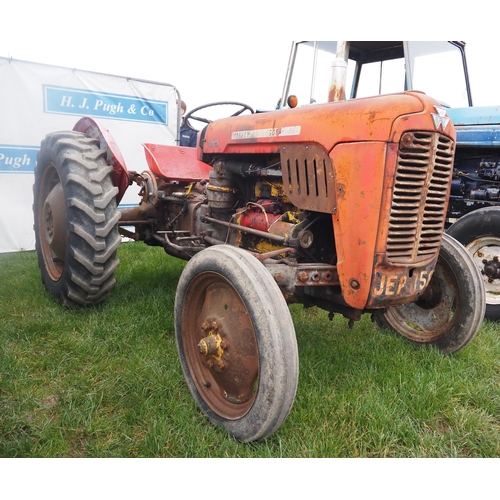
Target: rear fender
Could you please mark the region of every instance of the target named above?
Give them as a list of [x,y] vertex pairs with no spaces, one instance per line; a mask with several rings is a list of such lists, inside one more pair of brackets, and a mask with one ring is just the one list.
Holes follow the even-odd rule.
[[81,132],[100,141],[100,150],[106,150],[106,158],[107,164],[113,167],[112,179],[114,186],[118,187],[119,191],[117,197],[117,203],[119,203],[130,183],[129,178],[124,159],[116,143],[108,130],[93,119],[88,117],[82,117],[76,124],[72,130]]
[[198,160],[198,152],[196,148],[153,144],[143,144],[148,165],[154,175],[168,181],[193,182],[197,182],[209,179],[209,172],[213,169],[210,165],[202,161]]

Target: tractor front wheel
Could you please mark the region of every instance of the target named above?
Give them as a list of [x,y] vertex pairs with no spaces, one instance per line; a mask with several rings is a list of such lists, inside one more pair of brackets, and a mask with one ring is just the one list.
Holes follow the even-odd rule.
[[195,255],[187,264],[179,281],[175,303],[175,329],[179,356],[186,381],[192,395],[203,412],[213,424],[220,426],[237,439],[244,442],[262,440],[276,431],[288,415],[295,397],[298,380],[298,354],[294,328],[288,307],[277,285],[263,265],[246,251],[230,246],[221,245],[208,248]]
[[117,187],[113,186],[111,176],[112,168],[105,162],[105,152],[100,150],[98,141],[78,132],[58,132],[50,134],[42,141],[35,170],[34,195],[34,224],[38,262],[42,276],[42,282],[58,302],[67,307],[92,305],[102,302],[109,294],[115,282],[114,274],[119,262],[116,251],[121,240],[117,230],[117,225],[120,215],[116,207]]
[[380,327],[396,331],[417,345],[432,345],[446,354],[457,352],[468,344],[474,337],[482,324],[485,308],[485,295],[480,273],[471,256],[462,245],[447,234],[444,234],[440,252],[432,278],[423,295],[416,302],[392,307],[373,313],[373,319]]

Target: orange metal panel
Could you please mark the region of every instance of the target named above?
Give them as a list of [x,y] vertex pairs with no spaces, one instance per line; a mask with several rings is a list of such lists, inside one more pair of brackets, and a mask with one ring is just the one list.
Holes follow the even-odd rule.
[[210,171],[213,170],[211,166],[197,159],[197,149],[195,148],[150,144],[143,144],[145,151],[147,163],[150,169],[154,174],[167,180],[193,182],[195,181],[208,180]]
[[349,305],[358,309],[363,309],[369,296],[376,243],[379,230],[379,221],[384,181],[384,169],[386,153],[386,142],[369,142],[365,143],[347,143],[336,146],[330,154],[335,172],[337,209],[333,219],[338,258],[337,268],[344,298]]
[[[386,141],[390,139],[394,120],[399,116],[421,113],[424,109],[425,103],[436,102],[423,94],[417,93],[403,93],[384,96],[378,98],[363,99],[314,105],[247,116],[236,117],[219,120],[209,125],[201,142],[204,154],[221,153],[267,153],[278,152],[281,144],[306,143],[318,143],[328,152],[338,143],[370,140],[375,141]],[[428,127],[434,128],[431,118],[427,115]]]

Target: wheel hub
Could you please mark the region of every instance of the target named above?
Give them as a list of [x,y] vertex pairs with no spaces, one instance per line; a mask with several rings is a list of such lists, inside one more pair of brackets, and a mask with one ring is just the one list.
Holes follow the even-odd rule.
[[480,271],[482,276],[486,294],[486,303],[492,305],[500,305],[500,242],[498,237],[494,236],[483,236],[473,241],[466,245],[467,250],[472,254],[474,260]]
[[217,321],[212,321],[211,325],[207,322],[203,322],[201,327],[204,332],[209,334],[199,342],[198,347],[200,353],[207,358],[206,361],[208,367],[210,368],[214,367],[218,371],[222,370],[225,366],[225,364],[222,358],[224,351],[227,347],[227,342],[221,337],[221,333],[219,325]]
[[493,260],[488,261],[487,259],[483,259],[482,262],[484,265],[482,272],[482,274],[487,276],[490,283],[494,280],[500,278],[500,265],[498,257],[494,256]]
[[437,280],[431,280],[430,284],[427,287],[422,295],[416,303],[420,307],[424,309],[433,309],[439,305],[442,300],[443,296],[443,292]]
[[191,282],[189,298],[183,303],[184,314],[186,318],[184,343],[188,363],[198,390],[202,396],[219,416],[232,420],[244,416],[254,402],[258,388],[259,372],[259,358],[257,342],[251,319],[243,302],[232,286],[217,273],[207,272],[200,275]]

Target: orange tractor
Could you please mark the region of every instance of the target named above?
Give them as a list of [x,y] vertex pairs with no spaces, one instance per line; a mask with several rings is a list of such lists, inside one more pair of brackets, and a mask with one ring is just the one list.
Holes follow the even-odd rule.
[[[144,143],[149,170],[141,173],[128,170],[109,132],[90,117],[82,118],[71,131],[48,134],[42,143],[35,172],[34,201],[36,245],[44,285],[64,307],[99,304],[111,293],[118,264],[117,251],[122,235],[164,248],[166,254],[188,260],[177,287],[175,307],[175,332],[182,368],[191,393],[206,416],[241,441],[261,440],[275,432],[288,415],[295,397],[298,380],[298,354],[294,328],[287,303],[300,303],[343,315],[351,326],[367,312],[382,328],[390,328],[419,345],[431,345],[448,354],[463,348],[479,330],[486,309],[481,277],[468,252],[444,232],[455,150],[455,130],[442,105],[421,92],[408,92],[342,101],[348,51],[360,52],[363,46],[338,42],[328,103],[293,107],[279,105],[277,110],[257,113],[244,104],[228,118],[212,121],[200,116],[200,107],[187,114],[186,121],[199,120],[207,125],[199,132],[197,149]],[[141,187],[138,205],[122,211],[116,207],[128,186],[135,183]],[[281,103],[291,102],[287,83]],[[293,50],[286,82],[293,74]]]

